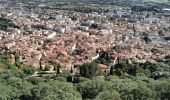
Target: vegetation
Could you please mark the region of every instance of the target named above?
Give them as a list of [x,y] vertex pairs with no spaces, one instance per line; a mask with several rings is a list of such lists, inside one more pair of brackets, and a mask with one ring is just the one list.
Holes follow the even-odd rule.
[[[19,63],[21,67],[18,67],[14,64],[9,64],[9,59],[8,52],[0,55],[0,100],[11,100],[15,99],[24,100],[65,100],[120,100],[163,100],[170,97],[170,79],[167,73],[170,73],[170,58],[168,55],[165,59],[159,60],[157,64],[152,64],[148,62],[144,64],[136,64],[138,63],[129,64],[128,61],[120,61],[117,65],[110,67],[115,70],[110,74],[106,75],[101,73],[101,71],[98,67],[96,62],[88,63],[83,65],[75,66],[80,69],[80,74],[72,76],[71,75],[70,71],[65,71],[54,76],[46,78],[42,77],[28,77],[29,75],[35,73],[36,69]],[[69,83],[67,79],[71,76],[75,81],[69,81]],[[55,65],[58,66],[60,65]]]
[[0,30],[6,30],[8,26],[9,27],[20,28],[20,27],[12,23],[11,20],[3,18],[0,17]]
[[79,66],[80,70],[80,75],[84,77],[91,78],[100,74],[101,72],[100,68],[98,67],[97,63],[93,62],[91,63],[84,64],[81,66]]

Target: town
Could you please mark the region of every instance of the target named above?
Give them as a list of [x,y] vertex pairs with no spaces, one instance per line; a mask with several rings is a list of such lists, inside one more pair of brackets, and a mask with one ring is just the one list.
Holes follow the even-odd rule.
[[[0,100],[11,100],[15,99],[22,100],[149,100],[169,100],[170,96],[169,92],[170,60],[170,7],[170,0],[166,3],[158,2],[144,2],[144,0],[129,0],[129,2],[122,0],[79,0],[79,3],[75,0],[29,0],[0,0],[0,85],[4,85],[1,87],[15,87],[16,89],[13,94],[7,91],[9,89],[2,88],[8,95],[2,95],[0,91]],[[30,83],[28,87],[25,89],[16,88],[16,84],[23,86],[24,82]],[[26,90],[23,93],[17,94],[19,90]],[[15,78],[10,80],[11,76]],[[15,83],[18,81],[22,83]],[[26,91],[29,86],[30,88]],[[15,91],[17,91],[15,96]]]
[[134,11],[127,7],[114,8],[107,12],[103,12],[99,13],[98,12],[86,13],[71,11],[48,9],[44,12],[45,5],[35,5],[43,7],[37,9],[37,13],[25,12],[24,11],[28,10],[26,5],[22,4],[16,4],[16,8],[6,9],[7,5],[1,5],[1,18],[9,19],[16,25],[21,26],[20,28],[8,27],[4,30],[0,31],[1,35],[1,40],[0,44],[2,50],[4,46],[11,50],[11,51],[16,53],[11,53],[11,63],[15,62],[14,57],[17,52],[19,55],[19,62],[28,65],[38,68],[40,67],[40,59],[41,61],[41,66],[44,66],[48,64],[48,61],[52,61],[57,63],[61,65],[63,69],[70,69],[76,65],[85,63],[90,62],[99,58],[102,53],[107,53],[110,62],[106,65],[102,65],[107,69],[112,65],[113,65],[117,62],[117,58],[127,59],[131,62],[139,62],[144,63],[147,61],[154,63],[158,59],[162,58],[170,54],[170,9],[163,9],[159,12],[145,11],[140,12]]

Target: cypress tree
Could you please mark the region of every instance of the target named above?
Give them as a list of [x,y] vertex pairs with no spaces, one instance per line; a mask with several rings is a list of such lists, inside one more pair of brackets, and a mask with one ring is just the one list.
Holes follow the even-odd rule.
[[113,68],[114,70],[113,66],[111,66],[110,71],[110,75],[113,75],[114,73]]

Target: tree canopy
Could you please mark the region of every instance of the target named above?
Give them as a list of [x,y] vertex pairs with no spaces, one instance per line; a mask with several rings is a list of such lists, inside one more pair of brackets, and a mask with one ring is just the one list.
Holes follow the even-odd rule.
[[[113,72],[106,74],[102,74],[97,62],[88,63],[81,65],[77,66],[77,68],[80,68],[80,73],[73,75],[68,69],[51,77],[27,77],[33,74],[38,70],[33,68],[33,67],[20,64],[19,67],[14,64],[10,64],[8,58],[8,54],[4,55],[4,54],[0,56],[0,96],[0,100],[11,100],[15,99],[22,100],[164,100],[169,98],[170,88],[170,79],[168,75],[170,71],[169,66],[170,66],[169,61],[169,57],[159,60],[156,64],[147,63],[143,64],[137,63],[131,63],[131,64],[126,61],[121,61],[112,67]],[[73,82],[67,80],[68,76],[72,76],[70,77],[79,81]],[[57,64],[53,66],[58,66]]]

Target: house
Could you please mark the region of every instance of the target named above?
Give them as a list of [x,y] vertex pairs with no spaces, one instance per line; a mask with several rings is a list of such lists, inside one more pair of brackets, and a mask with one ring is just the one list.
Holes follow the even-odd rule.
[[106,24],[103,24],[99,26],[99,28],[100,30],[105,29],[110,29],[110,26]]
[[65,33],[66,29],[62,27],[58,27],[53,30],[59,33]]
[[103,30],[99,30],[96,34],[100,35],[104,35],[112,33],[109,31],[111,30],[105,29],[101,29]]
[[157,18],[151,17],[153,18],[147,18],[145,19],[145,23],[151,24],[153,24],[151,23],[156,24],[160,22],[160,20],[161,19]]
[[94,20],[89,20],[85,22],[86,26],[91,27],[91,25],[95,23]]
[[126,20],[130,23],[138,23],[138,19],[136,18],[129,18]]
[[47,36],[47,39],[51,39],[55,37],[56,36],[56,32],[53,32]]
[[91,61],[93,61],[99,58],[99,53],[95,54],[97,55],[91,57]]
[[85,26],[78,26],[78,29],[85,31],[89,30],[89,27]]
[[58,15],[54,16],[50,16],[56,20],[60,20],[64,17],[61,15]]

